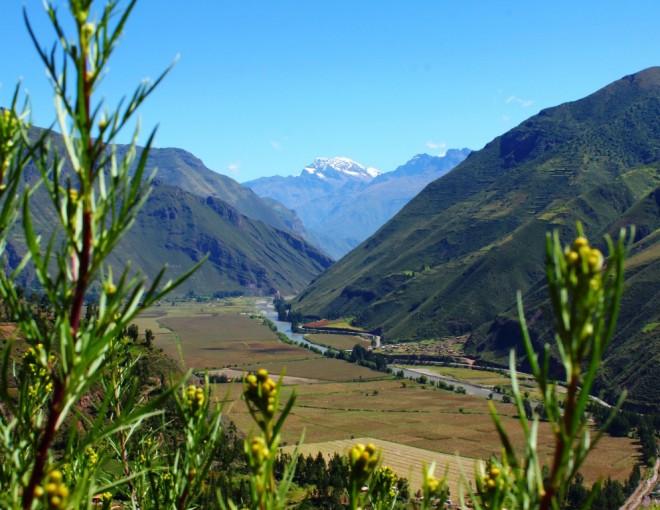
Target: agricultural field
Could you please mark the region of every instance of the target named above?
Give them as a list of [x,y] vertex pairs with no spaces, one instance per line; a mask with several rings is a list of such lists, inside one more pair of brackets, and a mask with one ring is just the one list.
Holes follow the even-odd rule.
[[[269,329],[244,313],[252,309],[250,302],[229,299],[230,303],[196,304],[154,307],[136,321],[141,332],[148,327],[155,332],[155,345],[178,359],[180,353],[189,368],[232,368],[232,378],[246,371],[265,368],[277,376],[285,366],[289,384],[283,387],[283,401],[295,390],[298,398],[283,431],[283,443],[294,445],[305,431],[304,443],[317,451],[342,453],[359,438],[370,438],[382,446],[386,463],[414,481],[421,475],[421,461],[439,454],[436,475],[444,472],[443,459],[451,459],[448,465],[456,467],[455,455],[459,454],[469,466],[468,474],[473,472],[474,459],[485,459],[501,450],[485,399],[460,395],[410,381],[402,381],[354,364],[322,357],[302,348],[282,343]],[[627,478],[638,456],[633,439],[605,437],[581,471],[589,483],[603,475],[622,480]],[[249,433],[254,427],[244,402],[240,399],[241,383],[214,385],[215,396],[226,401],[225,412],[241,431]],[[508,380],[496,373],[465,369],[453,369],[446,376],[486,385],[496,382],[505,384]],[[516,411],[512,405],[495,402],[514,444],[521,445],[524,437],[514,417]],[[550,453],[552,439],[548,426],[542,423],[539,432],[540,452],[547,457]],[[450,471],[450,484],[457,488],[458,472]],[[399,457],[407,459],[396,468]],[[394,450],[391,461],[387,457]]]
[[370,341],[358,336],[345,334],[305,334],[304,336],[311,342],[320,345],[330,347],[337,350],[351,350],[357,343],[365,348],[371,345]]
[[[473,479],[474,472],[477,459],[473,459],[440,453],[368,437],[340,440],[317,443],[303,444],[300,448],[300,453],[305,456],[309,455],[316,456],[320,451],[327,461],[337,453],[346,453],[356,442],[367,443],[373,443],[378,449],[384,459],[383,464],[391,468],[398,476],[407,478],[412,495],[421,487],[423,479],[422,469],[423,463],[429,468],[434,462],[436,466],[434,473],[437,478],[447,475],[450,492],[450,498],[457,499],[456,496],[459,492],[459,483],[463,476]],[[291,445],[283,449],[286,453],[293,454],[296,446]]]
[[[297,400],[284,428],[282,441],[290,445],[299,440],[304,431],[304,443],[309,445],[337,441],[354,442],[358,438],[364,437],[451,456],[458,455],[471,459],[485,459],[501,451],[499,439],[491,420],[485,400],[444,391],[409,381],[385,379],[373,381],[309,384],[295,386]],[[603,475],[622,480],[627,478],[638,456],[634,441],[627,438],[604,437],[581,470],[587,482],[593,482]],[[239,398],[241,385],[216,385],[217,396],[224,397],[229,388],[227,413],[241,430],[248,432],[254,428],[243,402]],[[519,448],[523,443],[524,437],[517,422],[513,405],[494,403],[513,442]],[[543,423],[539,427],[539,452],[549,459],[553,440],[548,425]],[[284,401],[294,387],[288,386],[283,389]],[[439,466],[438,474],[443,472],[445,466]],[[407,468],[400,476],[409,476]],[[384,463],[390,464],[385,455]],[[457,484],[457,478],[451,482]]]
[[368,369],[359,365],[331,358],[319,357],[281,362],[261,362],[243,365],[239,367],[247,371],[264,368],[276,376],[286,369],[286,376],[299,377],[318,382],[346,382],[390,378],[386,374]]
[[510,379],[506,376],[493,371],[483,370],[475,368],[444,366],[437,366],[401,365],[402,368],[423,371],[433,375],[437,375],[447,377],[459,381],[485,386],[506,385],[510,385]]
[[439,340],[425,340],[417,342],[405,342],[389,344],[385,344],[381,347],[380,352],[392,355],[444,356],[448,356],[457,359],[464,359],[464,362],[469,363],[473,361],[465,357],[464,350],[464,345],[467,339],[467,335],[463,336],[443,338]]
[[[415,371],[422,374],[440,376],[452,380],[489,388],[498,385],[502,385],[509,393],[511,389],[511,382],[509,377],[500,373],[483,369],[464,367],[436,366],[430,365],[396,365],[404,368]],[[518,373],[518,382],[522,392],[527,394],[530,399],[540,401],[542,397],[531,375]],[[562,394],[567,390],[562,386],[557,386],[557,393]]]
[[146,310],[135,322],[142,334],[147,327],[154,332],[154,345],[181,362],[187,368],[208,369],[251,364],[256,363],[279,362],[283,363],[298,360],[320,358],[320,356],[300,347],[282,343],[270,329],[245,314],[248,310],[254,310],[253,302],[242,297],[207,303],[186,303],[166,304]]
[[352,330],[357,332],[361,332],[365,331],[361,328],[357,327],[351,325],[353,318],[341,318],[339,319],[329,320],[325,319],[318,321],[306,324],[304,324],[304,327],[313,329],[317,328],[330,329],[337,329]]

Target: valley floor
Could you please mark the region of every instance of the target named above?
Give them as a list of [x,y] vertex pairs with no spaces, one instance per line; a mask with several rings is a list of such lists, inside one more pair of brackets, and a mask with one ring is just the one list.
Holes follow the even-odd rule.
[[[433,385],[402,379],[343,361],[327,358],[297,346],[282,343],[270,329],[260,323],[251,300],[233,299],[209,303],[165,304],[148,312],[137,321],[140,329],[151,328],[155,334],[155,345],[177,358],[187,367],[199,370],[210,369],[215,376],[223,373],[231,380],[246,372],[266,367],[272,375],[286,371],[283,400],[294,390],[298,398],[283,430],[283,442],[290,448],[304,435],[304,453],[343,453],[356,441],[372,441],[383,448],[384,464],[395,468],[399,475],[411,478],[413,493],[418,488],[422,462],[436,462],[436,474],[441,476],[449,465],[450,486],[456,491],[463,472],[469,479],[473,476],[475,462],[499,453],[501,446],[490,416],[485,398],[444,391]],[[603,476],[625,481],[638,459],[637,443],[631,439],[605,436],[582,469],[586,482],[592,482]],[[241,383],[215,385],[215,395],[225,402],[225,413],[241,430],[249,434],[252,421],[241,397]],[[514,442],[520,447],[523,440],[513,405],[495,402],[495,406]],[[550,456],[552,436],[548,426],[542,423],[538,432],[541,455]],[[507,382],[505,377],[493,373],[483,374],[473,371],[471,375],[488,382]]]

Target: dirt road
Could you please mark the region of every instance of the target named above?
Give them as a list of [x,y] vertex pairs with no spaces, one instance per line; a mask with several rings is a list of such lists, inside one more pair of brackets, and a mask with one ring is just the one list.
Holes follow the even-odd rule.
[[652,476],[642,481],[634,492],[626,501],[620,510],[637,510],[642,504],[645,497],[652,491],[659,479],[660,457],[656,461],[653,470]]

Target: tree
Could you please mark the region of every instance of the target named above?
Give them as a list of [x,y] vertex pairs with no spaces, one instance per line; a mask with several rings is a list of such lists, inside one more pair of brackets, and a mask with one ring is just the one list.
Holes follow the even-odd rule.
[[145,331],[145,344],[147,348],[151,348],[155,337],[153,332],[151,329],[147,328]]
[[139,335],[139,329],[137,325],[136,324],[132,324],[127,327],[126,335],[135,343],[136,343]]

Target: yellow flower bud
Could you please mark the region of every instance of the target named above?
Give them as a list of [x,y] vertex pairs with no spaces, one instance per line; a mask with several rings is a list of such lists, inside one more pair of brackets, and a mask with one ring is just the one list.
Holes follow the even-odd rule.
[[578,236],[574,241],[573,246],[574,250],[578,251],[582,248],[587,247],[589,243],[588,242],[587,238],[583,236]]
[[603,257],[601,252],[597,249],[592,249],[587,259],[587,261],[589,268],[593,273],[598,272],[602,268],[603,262]]

